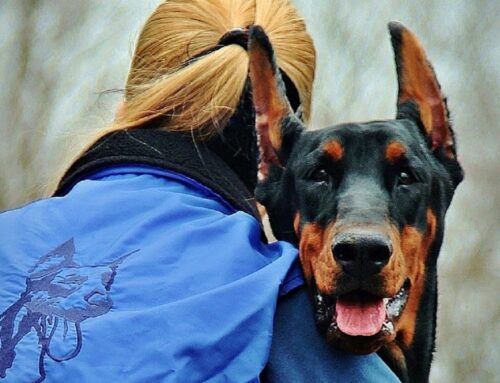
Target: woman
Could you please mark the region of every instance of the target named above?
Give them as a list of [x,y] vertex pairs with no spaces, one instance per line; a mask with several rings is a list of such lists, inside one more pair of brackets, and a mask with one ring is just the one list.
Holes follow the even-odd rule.
[[[0,284],[0,377],[6,381],[91,382],[159,382],[256,382],[269,360],[269,365],[262,377],[267,381],[331,381],[335,379],[391,379],[388,370],[376,357],[358,358],[344,356],[329,348],[314,330],[313,317],[302,284],[295,248],[285,243],[266,244],[253,196],[258,170],[258,153],[248,81],[248,60],[245,28],[254,24],[263,26],[273,43],[292,106],[307,120],[310,114],[310,96],[314,72],[314,49],[303,22],[291,5],[286,0],[170,0],[160,5],[147,21],[138,40],[125,90],[125,99],[114,123],[92,140],[92,144],[78,156],[62,178],[53,197],[1,214],[0,225],[5,240],[0,246]],[[276,301],[280,298],[272,350],[270,352]]]

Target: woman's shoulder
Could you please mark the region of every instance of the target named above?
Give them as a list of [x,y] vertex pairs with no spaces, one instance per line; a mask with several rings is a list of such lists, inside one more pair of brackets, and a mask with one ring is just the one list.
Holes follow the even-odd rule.
[[[63,366],[68,376],[84,371],[89,381],[97,366],[105,380],[116,380],[131,354],[141,345],[136,380],[153,380],[148,374],[166,372],[158,361],[166,362],[184,382],[197,375],[200,382],[217,375],[256,377],[266,362],[275,304],[282,282],[296,257],[296,250],[289,244],[262,244],[259,223],[251,215],[230,208],[212,191],[182,175],[131,166],[97,173],[77,183],[65,196],[46,199],[0,215],[0,227],[4,235],[0,244],[0,285],[7,287],[0,295],[0,330],[18,327],[20,322],[30,324],[4,350],[9,357],[3,365],[8,377],[18,381],[44,375],[58,374]],[[52,358],[37,346],[43,340],[49,344]],[[110,356],[106,343],[122,345]],[[182,355],[192,355],[193,364],[185,365]],[[49,323],[46,334],[36,332],[35,328],[44,328]],[[54,350],[66,350],[58,360]]]

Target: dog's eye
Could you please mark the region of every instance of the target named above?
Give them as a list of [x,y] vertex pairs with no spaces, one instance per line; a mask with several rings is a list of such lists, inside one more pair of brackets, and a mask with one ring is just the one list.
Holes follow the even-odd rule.
[[318,183],[328,183],[330,180],[330,176],[326,170],[322,168],[317,168],[311,175],[311,180]]
[[415,182],[415,180],[411,173],[405,171],[401,171],[398,176],[397,181],[398,186],[406,186],[411,184]]

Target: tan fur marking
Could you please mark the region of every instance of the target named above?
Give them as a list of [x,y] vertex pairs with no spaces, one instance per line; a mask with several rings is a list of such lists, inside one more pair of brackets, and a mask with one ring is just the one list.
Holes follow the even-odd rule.
[[406,359],[402,350],[400,346],[395,342],[392,342],[384,346],[387,351],[391,356],[392,360],[400,371],[406,371],[407,369],[406,363]]
[[324,228],[315,223],[308,223],[303,226],[299,247],[299,254],[305,277],[309,280],[313,277],[320,293],[327,295],[331,294],[334,288],[334,279],[341,271],[333,258],[330,244],[333,236],[333,223]]
[[396,295],[403,284],[407,277],[407,263],[400,245],[401,239],[399,231],[394,225],[390,225],[388,229],[388,234],[393,245],[393,253],[388,263],[384,268],[381,274],[384,284],[385,296],[390,297]]
[[293,223],[294,230],[296,235],[299,236],[300,236],[300,214],[298,211],[295,215]]
[[411,344],[413,340],[415,332],[417,315],[424,288],[426,271],[425,266],[430,247],[435,238],[436,230],[436,218],[431,209],[427,209],[427,230],[425,234],[420,233],[413,227],[405,226],[401,235],[401,249],[404,256],[407,267],[408,276],[411,282],[411,287],[407,304],[403,313],[397,325],[398,339],[407,349]]
[[299,255],[304,274],[306,279],[309,280],[313,277],[313,267],[312,265],[317,255],[321,251],[322,245],[322,240],[323,234],[321,230],[317,224],[306,223],[303,227],[299,245]]
[[405,149],[404,145],[399,142],[395,141],[393,141],[386,147],[385,156],[386,160],[390,162],[390,163],[394,163],[398,160],[403,156],[404,156],[406,152],[406,147]]
[[323,145],[323,149],[333,160],[337,161],[341,160],[344,154],[344,150],[342,145],[336,140],[332,140],[330,141],[329,141]]

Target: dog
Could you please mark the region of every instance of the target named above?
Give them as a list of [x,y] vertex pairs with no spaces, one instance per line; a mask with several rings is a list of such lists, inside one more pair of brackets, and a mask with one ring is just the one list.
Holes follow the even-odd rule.
[[392,22],[388,25],[395,56],[399,88],[396,119],[342,124],[308,132],[288,103],[283,82],[277,67],[271,43],[261,27],[252,27],[249,34],[250,76],[260,151],[260,182],[256,190],[256,198],[267,210],[274,236],[297,245],[304,276],[315,305],[316,323],[330,344],[355,354],[378,353],[403,382],[428,382],[435,341],[437,294],[436,264],[443,237],[445,215],[457,186],[462,181],[463,173],[456,154],[455,140],[446,101],[434,72],[419,41],[413,33],[399,23]]

